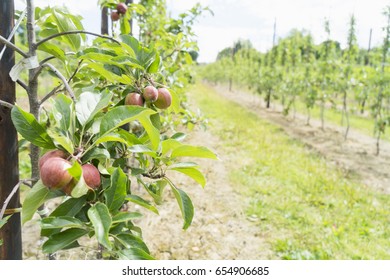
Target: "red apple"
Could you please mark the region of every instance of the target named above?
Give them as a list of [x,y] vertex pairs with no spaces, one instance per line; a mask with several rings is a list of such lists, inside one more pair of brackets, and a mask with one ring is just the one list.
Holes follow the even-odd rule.
[[118,21],[120,17],[119,13],[117,12],[119,11],[115,11],[115,10],[111,12],[110,17],[111,15],[111,20],[114,21]]
[[40,170],[42,183],[50,189],[60,189],[66,186],[73,178],[67,170],[72,166],[70,162],[62,158],[56,157],[52,157],[47,160],[42,166]]
[[125,101],[125,105],[132,105],[143,106],[144,102],[141,95],[137,93],[130,93],[126,96]]
[[144,88],[143,96],[146,101],[155,102],[157,100],[158,96],[158,90],[153,86],[149,85]]
[[95,189],[99,188],[101,181],[100,174],[98,170],[94,165],[90,164],[86,164],[82,166],[83,173],[83,177],[85,182],[90,188]]
[[125,14],[128,8],[126,4],[124,3],[118,3],[116,8],[117,8],[118,13],[121,14]]
[[51,158],[56,157],[62,158],[65,159],[67,158],[67,154],[64,151],[60,150],[53,150],[44,154],[39,160],[39,169],[41,169],[41,168],[46,161]]
[[170,92],[165,88],[159,88],[158,91],[158,97],[156,101],[154,103],[157,108],[161,109],[165,109],[167,108],[171,105],[172,99]]

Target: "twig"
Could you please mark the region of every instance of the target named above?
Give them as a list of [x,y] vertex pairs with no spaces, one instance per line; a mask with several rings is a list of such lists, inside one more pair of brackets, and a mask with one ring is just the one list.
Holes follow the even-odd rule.
[[[41,61],[40,64],[41,65],[51,60],[52,59],[56,58],[56,56],[50,56],[46,58]],[[74,55],[77,53],[73,52],[66,52],[65,55]]]
[[24,82],[19,79],[16,81],[23,89],[25,89],[27,93],[28,91],[28,87]]
[[12,43],[2,36],[0,34],[0,42],[4,43],[7,46],[11,48],[23,56],[23,57],[28,58],[28,55],[22,50]]
[[68,82],[69,83],[70,83],[77,73],[78,72],[83,61],[83,59],[81,59],[78,63],[78,64],[72,75],[69,77]]
[[4,214],[9,203],[13,196],[18,190],[20,186],[22,183],[24,184],[32,180],[30,179],[24,179],[26,180],[21,180],[16,184],[11,192],[5,200],[3,204],[3,206],[0,212],[0,221],[3,218]]
[[148,178],[155,179],[160,179],[165,177],[165,174],[156,174],[142,173],[141,175]]
[[66,89],[73,100],[75,99],[75,96],[72,89],[70,88],[69,84],[66,79],[54,66],[49,63],[46,63],[41,66],[43,67],[47,67],[51,69],[55,74],[57,77],[61,79]]
[[[56,87],[45,96],[43,97],[39,103],[39,105],[41,105],[58,91],[62,91],[64,89],[60,89],[61,85],[60,85]],[[75,76],[80,68],[80,66],[83,60],[80,60],[78,64],[78,65],[73,73],[67,81],[68,83],[69,84]]]
[[43,97],[39,103],[40,106],[48,99],[52,96],[59,91],[61,91],[60,89],[61,85],[60,85],[56,87],[52,90],[45,96]]
[[102,35],[100,34],[82,30],[76,30],[72,31],[69,31],[63,32],[49,36],[42,40],[38,42],[37,42],[35,46],[37,47],[42,44],[54,38],[66,35],[75,34],[87,34],[92,35],[98,37],[104,38],[112,41],[118,44],[120,44],[120,42],[113,38],[109,36]]
[[[22,13],[19,18],[8,37],[8,39],[10,42],[22,21],[25,17],[27,12],[27,7]],[[6,49],[6,44],[1,51],[0,54],[0,60],[1,60],[4,53]]]
[[6,102],[7,101],[0,100],[0,105],[1,105],[8,108],[12,109],[14,106],[13,104]]
[[18,190],[22,182],[23,181],[19,181],[14,187],[11,192],[5,200],[3,204],[3,206],[0,212],[0,220],[2,219],[6,209],[9,203],[13,196]]

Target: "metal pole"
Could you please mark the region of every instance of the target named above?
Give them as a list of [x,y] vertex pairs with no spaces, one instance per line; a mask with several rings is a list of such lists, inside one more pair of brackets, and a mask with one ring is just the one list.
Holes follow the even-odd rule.
[[[0,206],[2,206],[5,200],[19,180],[18,159],[18,148],[17,133],[10,118],[10,109],[0,105]],[[0,237],[3,241],[3,245],[0,248],[0,259],[16,260],[22,258],[21,222],[19,213],[15,213],[0,230]],[[7,48],[0,62],[0,99],[12,104],[15,104],[15,83],[9,78],[9,73],[15,62],[15,57],[14,52],[11,48]],[[1,21],[0,28],[0,35],[7,38],[11,32],[14,25],[14,0],[2,0],[0,3],[0,17]],[[14,209],[20,207],[19,198],[19,190],[12,198],[8,205],[8,209]],[[1,50],[4,44],[0,44]]]

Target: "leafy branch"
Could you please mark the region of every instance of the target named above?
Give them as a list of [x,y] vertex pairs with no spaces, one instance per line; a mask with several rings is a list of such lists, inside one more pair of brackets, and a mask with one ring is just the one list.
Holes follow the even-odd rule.
[[63,36],[67,35],[76,34],[86,34],[91,35],[102,38],[110,40],[118,44],[120,44],[120,42],[113,38],[109,36],[103,35],[97,33],[81,30],[74,30],[72,31],[68,31],[55,34],[54,34],[43,39],[35,44],[36,49],[39,45],[40,45],[52,39]]

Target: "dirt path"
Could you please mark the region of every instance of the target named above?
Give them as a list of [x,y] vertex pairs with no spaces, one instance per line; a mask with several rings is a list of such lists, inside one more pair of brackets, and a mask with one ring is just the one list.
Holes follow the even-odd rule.
[[234,186],[230,185],[228,179],[229,165],[233,165],[235,161],[234,155],[227,155],[222,151],[217,138],[207,131],[197,131],[191,133],[191,137],[188,142],[197,145],[203,145],[209,147],[219,155],[220,161],[208,160],[195,160],[200,164],[208,182],[204,190],[189,179],[175,175],[175,180],[190,196],[196,209],[193,223],[187,231],[181,230],[182,222],[178,205],[171,194],[166,201],[160,208],[160,215],[157,219],[154,214],[149,214],[142,223],[144,230],[144,238],[155,256],[160,259],[268,259],[270,254],[268,246],[262,239],[261,233],[255,225],[248,220],[244,213],[245,202],[234,190]]
[[356,175],[366,186],[388,194],[390,193],[390,174],[389,170],[390,162],[390,143],[383,141],[381,143],[381,151],[379,156],[375,156],[376,148],[376,139],[359,132],[351,128],[347,140],[344,142],[344,132],[345,128],[325,122],[325,128],[323,132],[321,129],[321,121],[312,119],[310,122],[310,126],[306,125],[306,116],[297,113],[294,120],[290,117],[284,117],[281,112],[281,107],[275,105],[273,109],[265,109],[262,96],[240,91],[229,92],[227,87],[221,86],[215,87],[218,93],[233,101],[240,95],[240,104],[249,110],[255,113],[262,118],[281,127],[289,136],[302,142],[338,166],[344,171],[346,176],[351,175]]

